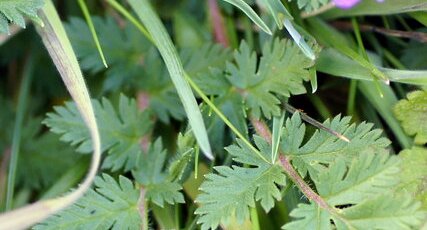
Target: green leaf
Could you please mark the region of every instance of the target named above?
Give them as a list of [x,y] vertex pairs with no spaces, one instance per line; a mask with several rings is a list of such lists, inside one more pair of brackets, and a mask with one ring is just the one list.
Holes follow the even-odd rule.
[[212,152],[207,133],[202,116],[192,91],[186,79],[186,75],[176,50],[167,32],[160,19],[151,7],[150,3],[146,0],[136,1],[138,0],[128,0],[131,6],[152,36],[166,65],[173,83],[177,91],[188,117],[190,125],[197,141],[206,157],[213,159]]
[[323,6],[330,2],[330,0],[296,0],[299,9],[303,9],[306,12],[311,12],[318,9]]
[[163,207],[165,201],[170,204],[179,203],[184,203],[184,196],[178,191],[182,189],[181,185],[176,182],[171,181],[168,176],[169,176],[168,172],[164,170],[167,152],[163,148],[161,140],[157,139],[149,148],[146,152],[142,153],[134,170],[132,170],[132,174],[139,183],[142,184],[146,192],[145,198],[162,207]]
[[295,229],[310,229],[329,230],[333,229],[330,222],[331,216],[329,213],[314,203],[309,204],[299,204],[297,208],[293,210],[290,214],[293,217],[297,219],[283,226],[282,229],[294,230]]
[[44,0],[0,0],[0,33],[9,33],[9,21],[14,23],[23,28],[27,27],[26,26],[24,16],[40,22],[40,20],[37,15],[37,10],[41,9],[44,4]]
[[[220,224],[227,224],[234,215],[240,223],[249,217],[249,207],[255,207],[255,202],[259,200],[265,211],[269,211],[274,205],[275,200],[281,200],[281,194],[278,186],[282,186],[286,185],[286,177],[282,172],[280,165],[271,165],[264,161],[240,140],[238,140],[239,145],[233,145],[226,148],[229,153],[233,156],[233,160],[240,163],[256,166],[252,168],[245,168],[233,165],[232,167],[224,166],[219,166],[214,168],[217,174],[208,174],[205,181],[200,188],[203,193],[198,196],[196,200],[201,206],[197,209],[195,213],[200,216],[198,222],[202,224],[202,229],[214,229]],[[258,136],[254,136],[257,146],[265,157],[271,156],[271,151],[268,143]]]
[[[133,86],[136,81],[152,82],[148,80],[141,80],[147,74],[140,74],[145,72],[147,55],[154,55],[156,62],[159,62],[157,53],[152,54],[147,52],[153,47],[147,39],[132,25],[127,25],[122,30],[112,17],[101,18],[99,17],[92,17],[94,25],[101,40],[100,41],[105,57],[108,61],[110,66],[106,71],[106,79],[103,83],[103,91],[117,90],[120,86]],[[74,48],[79,58],[82,69],[89,71],[94,74],[105,70],[104,65],[99,57],[99,53],[88,26],[84,20],[79,18],[71,17],[66,27]],[[159,75],[159,71],[156,71],[156,75]]]
[[136,229],[140,229],[141,218],[139,214],[138,206],[140,193],[139,189],[135,188],[131,181],[125,177],[119,176],[119,182],[107,174],[103,174],[102,177],[96,177],[95,182],[95,189],[89,190],[87,194],[70,207],[51,217],[44,222],[34,227],[35,230],[58,229]]
[[411,196],[422,202],[424,210],[427,210],[427,172],[426,168],[427,164],[427,149],[420,147],[414,147],[411,149],[405,149],[398,154],[402,161],[402,166],[401,164],[402,172],[399,174],[401,183],[395,188],[396,192],[401,193],[410,192]]
[[[108,151],[108,155],[103,162],[103,167],[108,168],[114,171],[121,169],[128,171],[134,168],[137,161],[141,154],[140,140],[150,129],[152,125],[148,112],[140,112],[137,107],[135,100],[129,99],[121,94],[118,112],[114,109],[110,101],[104,98],[103,101],[93,100],[93,104],[99,127],[102,142],[101,151]],[[77,146],[77,151],[83,153],[90,153],[91,149],[92,143],[89,137],[89,133],[84,127],[84,123],[73,103],[67,102],[65,106],[55,107],[55,113],[48,113],[47,118],[44,122],[54,133],[61,134],[61,140]]]
[[228,79],[245,101],[247,106],[252,110],[253,115],[257,118],[261,116],[261,112],[268,118],[280,115],[280,101],[274,94],[288,97],[292,94],[301,94],[306,92],[302,81],[309,81],[309,75],[308,68],[313,65],[313,62],[302,54],[297,46],[289,40],[275,40],[273,43],[267,42],[262,49],[262,56],[257,67],[257,59],[255,53],[252,52],[246,42],[242,42],[238,51],[235,51],[235,64],[231,63],[227,64]]
[[427,91],[415,91],[408,94],[406,99],[399,101],[394,107],[394,113],[397,119],[401,122],[405,132],[410,135],[415,135],[415,143],[421,145],[427,143],[427,123],[425,122],[427,118]]
[[321,130],[316,130],[306,143],[302,144],[305,139],[306,126],[302,123],[299,113],[295,113],[292,117],[286,121],[281,140],[281,151],[285,154],[291,157],[292,162],[301,175],[305,176],[308,170],[311,176],[315,176],[320,171],[324,168],[324,164],[330,164],[338,157],[344,157],[347,162],[351,162],[353,158],[363,152],[377,152],[382,151],[390,144],[389,140],[381,136],[381,130],[376,129],[372,130],[373,124],[363,122],[359,125],[353,124],[349,125],[351,117],[345,117],[337,116],[331,120],[327,120],[322,124],[326,127],[344,135],[351,140],[349,143],[345,142],[325,131]]
[[[67,145],[58,141],[58,136],[51,133],[39,134],[41,126],[39,122],[35,123],[29,123],[25,124],[26,128],[23,132],[23,140],[25,140],[21,147],[18,164],[17,179],[17,184],[26,188],[38,189],[47,188],[62,176],[65,171],[75,164],[80,157],[75,155],[68,145]],[[46,162],[56,162],[53,164],[46,164]]]
[[335,206],[349,204],[357,204],[362,202],[368,198],[377,196],[379,194],[385,193],[399,183],[399,174],[400,170],[399,166],[400,162],[396,156],[390,156],[386,150],[375,153],[370,153],[362,152],[347,166],[346,160],[342,158],[333,162],[329,168],[321,172],[315,182],[318,193],[324,199],[331,205]]
[[245,1],[241,0],[223,0],[235,6],[241,10],[243,12],[258,26],[265,32],[268,34],[272,34],[271,30],[269,28],[264,22],[257,14]]
[[309,226],[313,229],[333,229],[331,225],[332,220],[337,229],[410,229],[418,227],[425,216],[424,212],[420,210],[420,204],[408,195],[398,196],[394,196],[391,192],[394,187],[399,183],[399,159],[395,156],[391,156],[386,152],[378,153],[363,153],[356,157],[348,167],[345,158],[340,157],[332,163],[328,169],[322,171],[318,177],[314,182],[320,196],[333,208],[334,212],[320,208],[313,202],[309,205],[303,204],[291,212],[291,216],[295,217],[299,219],[283,226],[286,229],[303,229]]

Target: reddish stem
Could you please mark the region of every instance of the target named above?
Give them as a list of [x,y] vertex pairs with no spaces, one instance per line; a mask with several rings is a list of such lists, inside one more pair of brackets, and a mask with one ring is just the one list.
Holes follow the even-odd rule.
[[[331,213],[335,213],[335,210],[327,204],[327,202],[316,193],[310,187],[303,179],[293,167],[288,156],[286,156],[281,152],[279,152],[279,160],[286,174],[308,199],[315,202],[317,205]],[[251,116],[250,120],[256,131],[261,137],[271,144],[271,133],[267,125],[261,120],[259,120]]]
[[222,44],[225,48],[229,46],[228,38],[227,40],[226,32],[223,19],[219,8],[217,2],[217,0],[208,0],[208,4],[210,12],[211,20],[213,24],[214,33],[215,39],[218,43]]

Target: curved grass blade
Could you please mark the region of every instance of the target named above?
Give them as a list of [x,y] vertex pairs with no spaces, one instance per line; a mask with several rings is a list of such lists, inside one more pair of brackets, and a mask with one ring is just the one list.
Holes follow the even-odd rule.
[[243,12],[259,27],[265,32],[270,35],[272,35],[272,33],[268,26],[264,23],[264,22],[257,14],[247,3],[242,0],[222,0],[229,3],[240,9]]
[[101,156],[100,147],[100,138],[97,125],[89,95],[80,69],[75,55],[67,35],[54,6],[51,0],[47,0],[44,7],[40,12],[40,17],[44,24],[43,28],[38,27],[38,32],[42,38],[43,42],[52,58],[68,90],[76,104],[86,124],[90,131],[93,144],[94,151],[90,168],[86,178],[78,188],[72,192],[64,196],[58,198],[40,201],[35,203],[4,214],[0,215],[0,229],[24,229],[29,227],[68,206],[72,204],[84,194],[90,186],[97,172]]
[[207,133],[202,116],[192,91],[188,83],[185,78],[185,73],[175,48],[167,32],[159,18],[156,14],[147,0],[128,0],[130,5],[151,35],[160,53],[163,58],[168,70],[185,110],[189,120],[190,125],[195,135],[197,141],[206,157],[213,159],[211,148],[209,142]]
[[108,64],[107,63],[103,52],[97,35],[96,32],[92,19],[91,19],[89,11],[86,5],[84,0],[78,0],[79,5],[82,11],[88,25],[93,38],[98,51],[105,68],[108,68]]

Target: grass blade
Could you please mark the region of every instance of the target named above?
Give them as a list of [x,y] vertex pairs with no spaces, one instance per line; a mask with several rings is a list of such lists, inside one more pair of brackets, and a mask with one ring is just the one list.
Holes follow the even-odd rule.
[[12,204],[14,192],[16,172],[19,156],[20,147],[21,139],[21,133],[25,112],[30,85],[33,75],[33,58],[31,55],[28,60],[24,69],[23,78],[20,88],[18,100],[16,120],[14,125],[13,138],[11,150],[11,156],[9,165],[7,185],[6,202],[6,206],[5,210],[7,211],[12,208]]
[[164,60],[172,80],[174,84],[188,117],[190,125],[201,148],[204,153],[209,159],[213,159],[211,148],[209,142],[207,133],[202,116],[194,96],[188,83],[185,78],[185,75],[183,67],[176,50],[167,32],[159,18],[156,14],[147,0],[129,0],[130,5],[151,35]]
[[272,33],[268,26],[264,23],[264,22],[257,14],[247,3],[242,0],[222,0],[229,3],[235,6],[245,13],[253,22],[265,32],[270,35],[272,35]]
[[282,113],[281,117],[273,117],[272,137],[272,163],[274,164],[277,160],[277,156],[280,142],[280,138],[282,134],[282,129],[284,121],[285,115],[285,113]]
[[108,68],[108,64],[107,63],[103,52],[97,35],[96,32],[93,22],[90,16],[89,11],[86,5],[84,0],[78,0],[79,5],[87,22],[88,25],[93,38],[98,51],[105,68]]
[[90,186],[97,172],[101,156],[100,147],[100,138],[90,98],[81,71],[69,40],[66,34],[59,17],[53,4],[50,0],[47,0],[44,7],[39,14],[44,24],[43,28],[37,28],[39,33],[61,76],[68,90],[76,104],[86,124],[90,131],[93,144],[94,151],[90,168],[86,178],[78,188],[65,196],[53,199],[39,201],[35,203],[4,214],[0,215],[0,229],[23,229],[27,228],[70,205],[82,196]]

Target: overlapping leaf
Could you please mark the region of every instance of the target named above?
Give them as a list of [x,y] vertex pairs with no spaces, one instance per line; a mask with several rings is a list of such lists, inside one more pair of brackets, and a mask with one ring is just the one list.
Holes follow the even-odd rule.
[[145,199],[151,201],[160,206],[163,207],[165,202],[170,204],[179,203],[184,203],[184,196],[178,191],[182,189],[182,186],[176,182],[171,180],[167,171],[164,170],[167,152],[163,148],[161,140],[159,139],[152,144],[150,146],[148,150],[142,154],[135,169],[131,172],[135,178],[144,188],[146,190]]
[[391,156],[386,152],[378,153],[364,153],[355,158],[349,166],[344,158],[340,157],[330,165],[328,169],[321,172],[317,180],[314,181],[319,194],[328,204],[332,210],[323,209],[313,202],[310,204],[300,204],[299,207],[291,212],[291,216],[298,219],[285,225],[283,229],[304,229],[308,227],[314,229],[411,229],[420,225],[425,215],[420,209],[420,204],[408,195],[393,196],[391,192],[394,187],[399,183],[399,159],[395,156]]
[[[216,174],[208,174],[205,181],[200,188],[203,193],[195,200],[202,205],[194,212],[200,216],[198,223],[202,223],[202,229],[214,229],[221,223],[226,224],[234,215],[241,222],[249,217],[249,207],[255,207],[255,202],[260,201],[262,207],[268,212],[274,205],[274,200],[281,200],[281,194],[278,186],[284,186],[286,183],[286,178],[282,171],[281,167],[277,165],[271,165],[263,160],[250,149],[242,142],[238,141],[239,145],[234,145],[227,147],[227,151],[231,154],[236,162],[247,164],[256,167],[247,168],[236,166],[229,167],[227,166],[221,166],[215,167]],[[255,136],[257,145],[260,150],[266,157],[270,155],[270,151],[266,142],[259,137]]]
[[0,33],[9,33],[9,21],[15,23],[21,27],[25,28],[26,23],[25,22],[24,16],[37,20],[38,21],[37,10],[43,8],[44,0],[0,0]]
[[337,116],[330,121],[328,120],[323,123],[324,126],[344,135],[350,139],[350,143],[341,140],[325,131],[317,130],[309,139],[306,143],[303,143],[305,136],[305,126],[302,122],[299,114],[295,113],[292,118],[287,120],[282,134],[281,151],[285,154],[290,156],[293,164],[304,177],[308,170],[311,176],[315,176],[320,170],[324,168],[323,164],[330,164],[338,157],[343,157],[349,163],[356,156],[363,152],[381,152],[389,145],[390,141],[381,136],[382,131],[377,129],[372,130],[373,124],[363,122],[360,124],[350,124],[351,117],[343,117]]
[[[138,109],[134,100],[129,99],[122,95],[120,98],[119,108],[116,112],[110,101],[104,98],[103,101],[93,100],[93,104],[99,127],[102,143],[102,151],[108,151],[108,155],[103,162],[103,168],[109,168],[114,171],[121,169],[127,170],[132,170],[141,154],[140,140],[150,129],[152,123],[147,112],[141,113]],[[88,130],[85,128],[84,123],[73,103],[66,103],[66,106],[55,107],[55,113],[49,113],[47,119],[43,122],[55,133],[61,134],[61,140],[77,146],[77,151],[83,153],[90,153],[92,146]]]
[[33,228],[37,230],[58,229],[70,230],[79,229],[140,229],[141,221],[138,208],[140,193],[139,189],[135,187],[131,181],[125,177],[120,176],[118,183],[114,178],[104,173],[101,177],[97,177],[94,182],[96,188],[90,190],[76,203],[70,207],[51,217],[44,222]]

